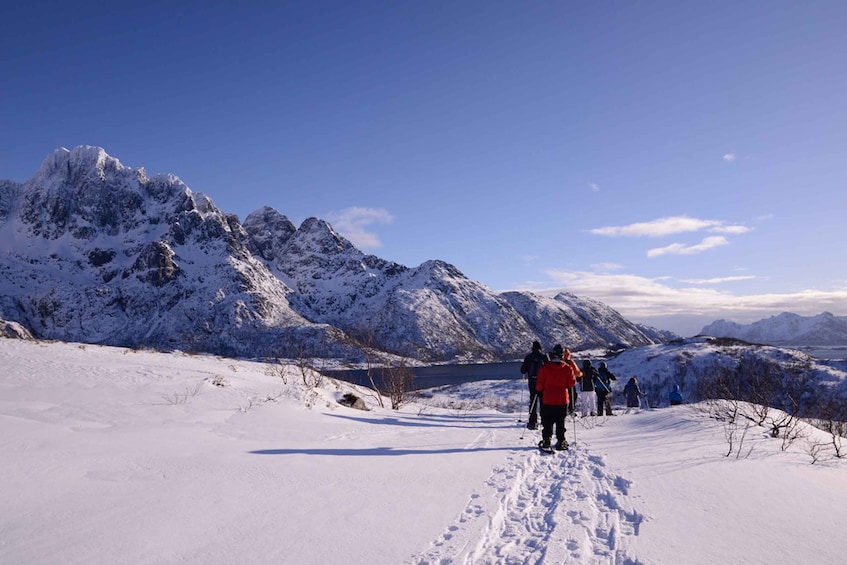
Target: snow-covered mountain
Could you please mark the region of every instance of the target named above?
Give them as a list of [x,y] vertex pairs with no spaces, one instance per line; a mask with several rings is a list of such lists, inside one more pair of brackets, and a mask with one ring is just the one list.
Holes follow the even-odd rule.
[[749,324],[740,324],[725,320],[720,320],[708,325],[701,330],[701,335],[736,338],[755,343],[802,346],[815,345],[822,346],[847,345],[847,316],[836,316],[828,312],[813,316],[803,316],[785,312],[778,315]]
[[605,347],[616,342],[635,347],[667,340],[667,333],[632,323],[600,302],[565,294],[549,299],[526,293],[497,293],[463,275],[456,267],[434,259],[412,269],[362,252],[323,221],[312,217],[298,227],[277,211],[266,207],[250,214],[242,224],[235,215],[223,213],[207,196],[189,189],[176,175],[158,175],[148,179],[144,170],[125,166],[98,147],[81,146],[72,150],[60,149],[47,157],[32,179],[24,183],[0,182],[0,318],[19,323],[39,338],[130,346],[193,349],[237,356],[353,355],[344,334],[358,336],[379,348],[425,360],[467,358],[495,359],[520,357],[534,338],[546,343],[562,342],[573,348]]
[[576,350],[618,343],[641,345],[663,341],[667,336],[657,330],[636,325],[602,303],[562,293],[554,299],[518,292],[497,293],[465,277],[455,266],[432,259],[413,269],[362,253],[324,221],[313,218],[307,220],[298,228],[276,211],[267,207],[249,215],[243,225],[251,239],[252,249],[266,261],[272,271],[294,290],[290,299],[293,308],[311,320],[332,325],[354,333],[374,333],[383,347],[399,353],[425,359],[431,351],[440,351],[443,357],[486,356],[492,349],[511,358],[525,354],[527,344],[537,337],[545,343],[563,342]]
[[72,151],[58,150],[48,157],[31,180],[21,185],[6,182],[0,189],[0,317],[21,323],[37,337],[72,341],[172,348],[189,348],[235,354],[268,351],[283,337],[273,330],[310,324],[289,306],[290,290],[250,253],[242,241],[247,237],[237,219],[218,210],[207,196],[190,191],[178,178],[168,174],[147,179],[144,171],[125,167],[97,147],[79,147]]

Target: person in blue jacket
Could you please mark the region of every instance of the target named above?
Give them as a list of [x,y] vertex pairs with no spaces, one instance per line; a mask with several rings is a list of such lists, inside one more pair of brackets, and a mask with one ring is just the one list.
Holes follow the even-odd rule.
[[681,393],[680,385],[674,383],[673,389],[669,395],[669,400],[671,405],[679,405],[683,403],[683,397]]
[[609,371],[605,362],[601,362],[598,370],[598,374],[595,378],[595,389],[597,397],[597,411],[598,416],[602,416],[605,410],[606,415],[613,416],[611,400],[611,396],[612,390],[611,385],[611,381],[617,380],[614,374]]

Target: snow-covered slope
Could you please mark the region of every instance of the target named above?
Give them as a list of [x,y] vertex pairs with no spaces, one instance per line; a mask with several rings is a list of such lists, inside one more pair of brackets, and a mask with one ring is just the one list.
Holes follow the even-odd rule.
[[631,347],[663,342],[673,337],[671,334],[631,322],[609,306],[590,298],[578,297],[570,293],[560,293],[553,298],[542,297],[526,292],[507,292],[500,295],[526,320],[532,334],[544,336],[544,343],[561,343],[575,351],[592,349],[600,345],[614,346],[619,344]]
[[634,325],[600,302],[562,294],[553,301],[526,293],[499,294],[464,276],[456,267],[434,259],[412,268],[362,253],[324,221],[312,217],[296,228],[285,216],[267,206],[249,215],[241,225],[237,217],[219,210],[207,196],[189,189],[175,175],[146,176],[145,170],[126,167],[99,147],[81,146],[72,150],[60,149],[48,156],[31,180],[22,184],[0,182],[0,318],[20,323],[36,337],[92,343],[186,349],[247,356],[355,356],[343,334],[368,335],[372,346],[424,360],[516,358],[523,355],[534,338],[549,344],[562,340],[572,347],[605,347],[615,343],[637,346],[666,340],[664,333]]
[[[669,395],[674,385],[678,385],[687,401],[704,400],[703,384],[711,385],[715,378],[727,378],[742,391],[749,385],[762,392],[765,387],[774,385],[774,390],[796,390],[800,411],[819,417],[819,407],[830,399],[839,400],[847,407],[847,360],[819,360],[800,351],[770,346],[756,345],[731,339],[703,337],[695,337],[625,351],[606,361],[610,369],[618,378],[615,389],[620,392],[630,377],[636,377],[651,406],[667,406]],[[786,393],[770,400],[778,406],[792,402]]]
[[815,316],[803,316],[785,312],[778,315],[749,324],[740,324],[725,320],[719,320],[703,328],[700,334],[718,337],[730,337],[756,343],[803,346],[814,345],[822,346],[847,345],[847,316],[835,316],[827,311]]
[[219,565],[241,563],[388,565],[531,563],[710,565],[717,563],[844,563],[845,551],[841,541],[847,516],[847,486],[845,460],[836,458],[829,435],[803,424],[804,435],[786,449],[763,428],[752,424],[745,430],[744,455],[728,457],[724,424],[689,406],[623,413],[613,418],[567,419],[570,451],[545,457],[534,447],[539,437],[515,422],[524,415],[525,381],[489,381],[435,390],[397,411],[382,409],[367,395],[369,412],[340,407],[336,399],[355,388],[328,380],[316,388],[305,387],[296,369],[204,355],[170,354],[87,345],[0,339],[0,563],[38,565],[62,563]]

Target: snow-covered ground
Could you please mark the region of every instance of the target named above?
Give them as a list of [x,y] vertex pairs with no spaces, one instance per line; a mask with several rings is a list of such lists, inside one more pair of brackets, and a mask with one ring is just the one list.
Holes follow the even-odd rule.
[[124,564],[341,563],[350,564],[547,563],[613,564],[840,563],[847,559],[847,469],[844,462],[823,451],[813,465],[812,446],[828,437],[814,429],[787,449],[760,428],[747,429],[741,455],[727,457],[726,426],[688,405],[568,423],[569,452],[541,455],[535,447],[538,433],[521,429],[524,382],[492,381],[428,392],[398,411],[378,408],[369,397],[370,412],[341,407],[336,400],[353,387],[327,382],[315,391],[303,385],[299,371],[289,366],[284,383],[276,368],[249,361],[0,338],[0,564]]

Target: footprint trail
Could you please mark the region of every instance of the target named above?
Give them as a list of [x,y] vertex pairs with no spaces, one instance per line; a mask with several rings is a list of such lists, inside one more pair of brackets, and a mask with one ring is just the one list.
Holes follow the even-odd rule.
[[409,564],[523,564],[566,563],[638,565],[639,561],[632,556],[632,545],[646,517],[631,506],[630,481],[608,470],[602,457],[590,455],[580,447],[564,453],[545,455],[524,449],[511,452],[502,466],[495,468],[479,493],[473,493],[462,514],[425,550],[411,559]]

